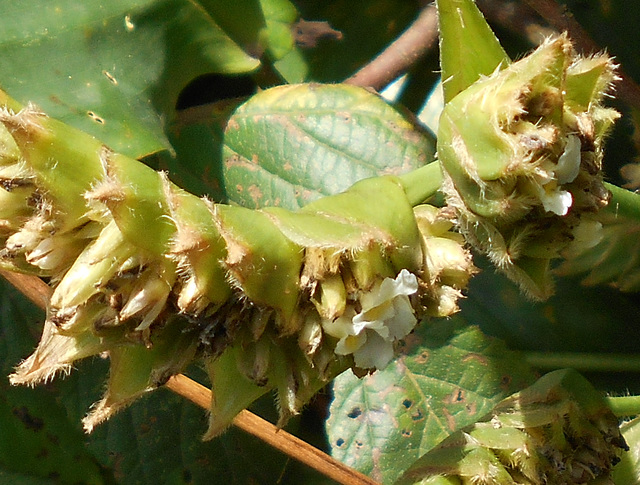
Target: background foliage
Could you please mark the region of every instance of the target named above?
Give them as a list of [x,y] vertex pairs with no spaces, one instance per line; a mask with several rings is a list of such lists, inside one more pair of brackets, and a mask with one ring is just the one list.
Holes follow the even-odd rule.
[[[398,98],[399,113],[374,96],[345,89],[326,94],[304,88],[283,99],[264,98],[232,115],[242,130],[225,134],[226,123],[236,107],[256,89],[300,81],[340,82],[366,63],[404,30],[419,12],[423,2],[402,0],[297,0],[212,0],[24,1],[0,0],[0,86],[22,102],[33,101],[53,116],[89,132],[116,149],[170,171],[171,178],[189,191],[249,206],[272,204],[296,207],[317,196],[340,191],[361,177],[414,168],[433,158],[433,136],[409,122],[420,113],[437,80],[437,52],[431,52],[412,69]],[[486,413],[496,401],[533,381],[535,372],[526,362],[527,352],[580,352],[586,370],[603,355],[624,353],[636,359],[640,310],[636,296],[605,287],[584,288],[575,277],[560,280],[556,296],[538,305],[524,300],[515,287],[488,269],[474,279],[460,315],[449,322],[433,322],[408,339],[404,354],[386,370],[359,381],[347,373],[286,428],[351,465],[386,482],[451,431]],[[10,387],[6,375],[36,345],[43,316],[4,282],[0,297],[0,483],[329,483],[324,479],[235,429],[210,443],[199,442],[207,418],[198,408],[163,390],[145,398],[87,436],[81,432],[80,419],[99,396],[107,366],[99,359],[83,362],[71,376],[34,389]],[[622,0],[572,1],[566,4],[599,45],[608,49],[633,79],[640,81],[636,34],[640,5]],[[550,30],[523,2],[487,0],[477,2],[487,13],[515,11],[530,21],[530,31],[516,28],[514,18],[488,15],[510,55],[517,55]],[[608,146],[606,175],[619,182],[618,168],[635,158],[635,109],[618,102],[624,116]],[[612,393],[640,393],[638,373],[604,368],[587,375],[599,388]],[[395,146],[378,146],[375,133],[397,133]],[[269,398],[256,404],[255,410],[265,417],[275,417]],[[323,427],[331,391],[335,396],[325,438]],[[408,423],[425,422],[424,432],[407,434]],[[300,161],[284,174],[277,162],[284,159]],[[259,145],[260,140],[286,139],[290,144]],[[261,150],[257,167],[249,155]],[[427,366],[421,364],[426,352],[432,357]],[[200,378],[202,370],[194,368],[190,374]],[[299,20],[325,22],[309,25]]]

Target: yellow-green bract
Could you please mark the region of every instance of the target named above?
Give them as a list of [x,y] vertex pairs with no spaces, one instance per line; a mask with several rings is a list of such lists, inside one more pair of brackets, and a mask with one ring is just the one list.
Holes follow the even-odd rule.
[[610,195],[603,184],[601,171],[604,136],[618,117],[617,112],[601,104],[615,77],[613,62],[606,56],[578,57],[566,35],[546,41],[530,55],[508,66],[498,66],[493,74],[482,78],[458,94],[446,104],[439,123],[438,154],[445,172],[444,190],[449,204],[457,210],[460,228],[470,242],[487,254],[493,263],[533,298],[544,299],[553,292],[549,263],[571,244],[596,244],[597,230],[587,242],[580,235],[585,233],[584,228],[597,229],[599,225],[592,215],[607,204]]
[[[456,302],[475,268],[459,237],[452,233],[453,223],[448,212],[422,206],[413,209],[404,180],[393,175],[362,180],[341,194],[316,200],[296,212],[275,208],[256,210],[214,203],[189,194],[172,183],[166,175],[113,151],[92,138],[48,117],[32,106],[22,107],[2,93],[0,100],[0,180],[2,196],[11,203],[2,225],[1,265],[5,268],[50,277],[54,287],[39,348],[17,368],[11,382],[33,384],[53,377],[57,371],[69,371],[74,360],[107,351],[111,358],[111,371],[107,393],[84,421],[88,430],[140,395],[159,386],[198,357],[204,357],[214,393],[208,437],[220,433],[240,410],[269,389],[276,389],[282,421],[299,410],[317,389],[349,366],[362,373],[388,364],[397,341],[407,335],[424,314],[446,316],[457,310]],[[402,281],[396,292],[386,290],[397,281]]]

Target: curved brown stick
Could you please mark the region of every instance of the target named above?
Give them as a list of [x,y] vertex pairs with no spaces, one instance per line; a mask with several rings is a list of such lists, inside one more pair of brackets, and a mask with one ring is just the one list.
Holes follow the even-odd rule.
[[369,87],[380,90],[406,71],[433,46],[438,36],[438,28],[437,13],[435,5],[427,5],[420,13],[416,20],[392,43],[374,59],[349,78],[344,81],[345,83],[365,87]]
[[[258,438],[289,456],[316,470],[339,483],[347,485],[377,485],[376,481],[350,468],[302,440],[281,429],[247,410],[242,410],[233,421],[233,425]],[[212,394],[210,390],[187,377],[180,374],[171,378],[165,386],[174,392],[190,400],[204,409],[209,409]]]
[[[233,425],[258,438],[289,456],[312,468],[343,485],[377,485],[376,481],[354,470],[314,447],[254,414],[244,409],[233,421]],[[0,270],[0,275],[20,291],[30,300],[39,307],[45,309],[51,294],[51,289],[46,283],[36,276],[26,275]],[[212,397],[211,391],[204,386],[183,375],[179,374],[171,378],[165,385],[168,389],[191,401],[206,410],[209,409]]]
[[16,288],[32,302],[41,309],[45,309],[52,293],[51,288],[43,281],[37,277],[8,271],[4,270],[0,270],[0,275],[12,285]]

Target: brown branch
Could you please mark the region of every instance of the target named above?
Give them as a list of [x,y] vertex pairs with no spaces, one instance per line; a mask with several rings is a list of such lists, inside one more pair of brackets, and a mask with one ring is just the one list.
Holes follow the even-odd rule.
[[47,284],[38,277],[2,270],[0,270],[0,275],[28,298],[32,302],[41,309],[45,309],[50,298],[51,290]]
[[[376,481],[354,470],[314,447],[247,410],[243,410],[233,421],[233,425],[254,436],[291,457],[344,485],[377,485]],[[0,275],[20,291],[30,300],[39,307],[45,309],[51,294],[51,289],[46,283],[36,276],[26,275],[0,270]],[[168,389],[191,401],[204,409],[209,410],[212,397],[211,391],[204,386],[183,375],[179,374],[171,378],[165,385]]]
[[[242,410],[233,421],[233,425],[254,436],[291,457],[318,471],[328,477],[342,484],[349,485],[377,485],[376,481],[350,468],[302,440],[281,429],[247,410]],[[210,390],[187,377],[181,374],[172,377],[167,383],[166,387],[176,393],[190,400],[204,409],[208,409],[210,405],[212,394]]]
[[374,59],[345,81],[345,83],[359,86],[370,87],[379,91],[406,71],[433,46],[438,35],[437,15],[436,6],[432,4],[423,8],[416,20],[392,43]]
[[[560,5],[556,0],[524,0],[524,2],[534,10],[543,18],[555,29],[560,32],[567,31],[578,50],[585,54],[591,54],[604,50],[590,36],[587,32],[571,14],[564,5]],[[623,68],[619,68],[618,72],[621,78],[616,87],[617,97],[631,105],[637,109],[640,109],[640,88],[629,75],[624,72]]]

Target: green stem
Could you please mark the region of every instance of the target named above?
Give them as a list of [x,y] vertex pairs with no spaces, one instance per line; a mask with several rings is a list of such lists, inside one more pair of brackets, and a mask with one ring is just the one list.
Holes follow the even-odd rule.
[[439,162],[435,161],[420,168],[408,173],[404,174],[399,177],[403,185],[408,198],[413,207],[425,201],[434,195],[440,188],[442,181],[442,174]]
[[640,194],[625,189],[609,183],[605,183],[606,188],[612,192],[612,198],[609,204],[605,209],[606,211],[618,216],[624,217],[640,221]]
[[634,416],[640,414],[640,396],[622,396],[618,397],[606,397],[607,403],[614,414],[619,417]]
[[544,369],[572,368],[579,371],[602,372],[636,372],[640,373],[640,354],[604,354],[561,352],[526,352],[525,357],[528,363],[533,366]]

